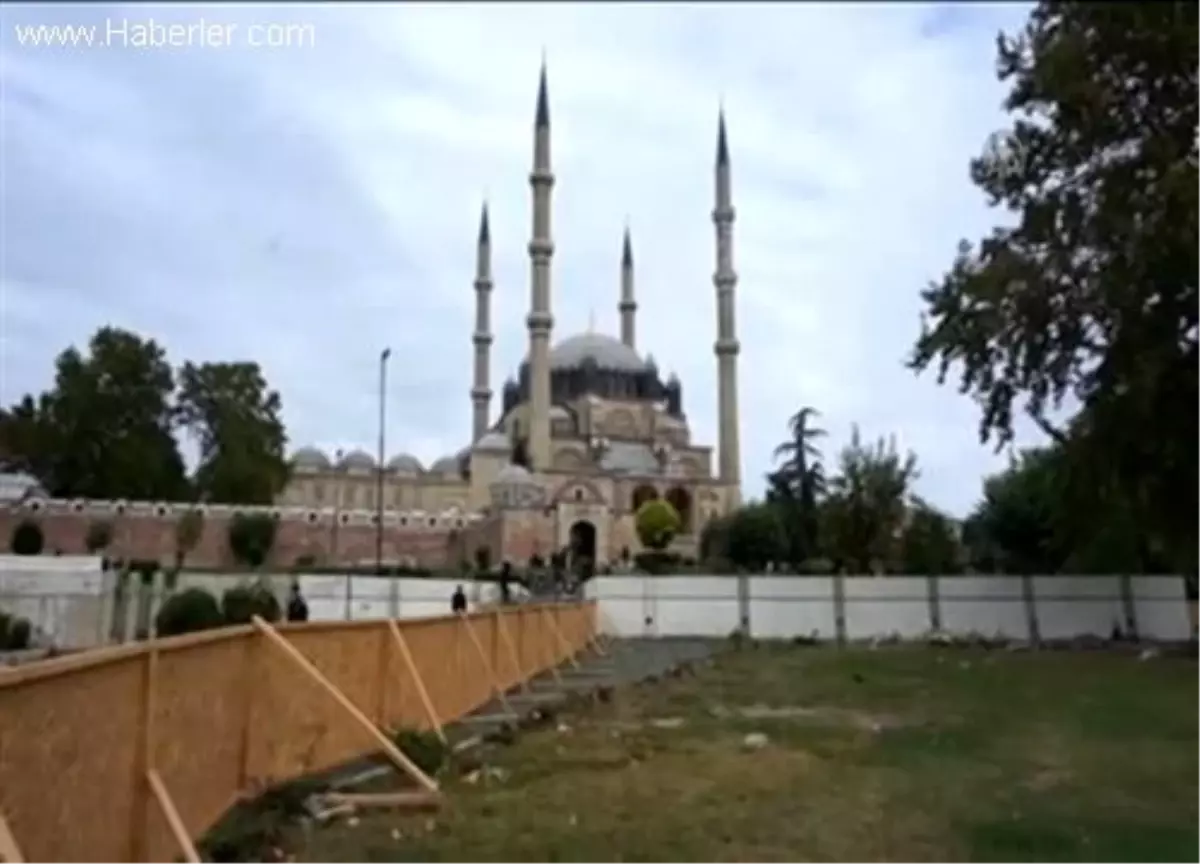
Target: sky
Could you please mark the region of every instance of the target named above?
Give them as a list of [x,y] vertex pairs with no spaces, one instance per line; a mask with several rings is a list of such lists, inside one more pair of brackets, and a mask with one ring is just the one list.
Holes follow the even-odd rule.
[[[858,423],[865,438],[891,435],[920,459],[919,495],[960,516],[979,498],[981,478],[1007,460],[978,439],[978,409],[967,396],[903,366],[920,328],[920,291],[949,267],[959,238],[977,239],[1002,220],[968,179],[968,161],[1005,122],[994,64],[996,33],[1019,27],[1029,10],[1021,4],[740,4],[352,5],[0,5],[0,403],[49,386],[54,356],[106,324],[131,329],[164,343],[174,363],[255,359],[281,394],[291,446],[376,449],[379,353],[389,346],[388,451],[413,453],[426,464],[469,443],[475,246],[481,204],[489,203],[494,251],[492,386],[495,417],[503,383],[527,352],[532,132],[539,65],[548,64],[554,171],[553,341],[589,328],[617,334],[621,237],[628,224],[636,263],[639,348],[680,376],[694,440],[716,444],[713,170],[718,110],[725,106],[733,174],[742,457],[745,495],[758,495],[789,416],[804,405],[818,408],[830,462]],[[149,21],[220,27],[227,43],[140,47],[121,40]],[[93,46],[34,45],[29,26],[94,26]],[[1023,426],[1017,444],[1039,443]]]

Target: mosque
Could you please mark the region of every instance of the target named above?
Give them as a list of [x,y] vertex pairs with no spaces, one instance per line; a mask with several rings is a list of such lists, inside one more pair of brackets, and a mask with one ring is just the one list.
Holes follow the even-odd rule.
[[486,205],[480,220],[476,261],[471,444],[426,466],[410,454],[396,454],[381,466],[364,450],[327,454],[310,446],[293,454],[291,481],[271,508],[207,503],[50,499],[26,477],[19,494],[5,494],[0,502],[0,532],[9,533],[23,520],[36,519],[46,536],[46,555],[84,552],[89,525],[99,518],[113,522],[114,540],[107,552],[114,557],[171,560],[176,524],[183,513],[195,507],[204,513],[202,538],[187,559],[193,565],[233,566],[227,528],[237,513],[266,512],[279,522],[271,557],[274,565],[383,563],[436,569],[471,561],[486,547],[490,561],[520,564],[564,550],[602,567],[640,551],[633,514],[644,501],[661,496],[674,504],[684,523],[673,549],[693,555],[702,526],[740,504],[740,482],[736,336],[730,162],[723,114],[717,132],[714,205],[718,440],[715,467],[710,446],[693,441],[684,408],[683,385],[674,375],[664,380],[650,357],[637,344],[634,255],[626,231],[620,269],[620,338],[585,331],[552,344],[552,197],[551,128],[546,72],[543,65],[537,97],[532,174],[533,235],[529,242],[531,307],[527,316],[528,352],[518,371],[502,387],[498,420],[492,420],[491,349],[492,246]]
[[344,520],[376,513],[380,473],[386,533],[435,529],[449,521],[467,534],[470,549],[487,546],[492,560],[523,561],[567,548],[602,565],[640,550],[633,516],[643,501],[662,495],[678,509],[684,525],[676,544],[681,553],[691,553],[706,521],[739,505],[740,471],[737,387],[738,343],[735,332],[735,288],[730,163],[723,113],[717,131],[714,222],[716,243],[716,357],[718,376],[718,447],[715,467],[710,446],[693,441],[684,409],[683,384],[673,375],[664,381],[650,356],[639,351],[637,342],[634,256],[628,230],[624,237],[620,273],[620,338],[585,331],[552,344],[552,199],[551,123],[546,71],[543,65],[537,96],[532,174],[533,235],[529,241],[531,305],[527,318],[528,352],[517,373],[502,385],[499,418],[492,420],[491,349],[492,246],[486,204],[479,225],[476,265],[471,444],[426,466],[406,452],[394,456],[381,468],[365,450],[330,455],[312,447],[295,452],[293,477],[278,503],[289,510],[340,511]]

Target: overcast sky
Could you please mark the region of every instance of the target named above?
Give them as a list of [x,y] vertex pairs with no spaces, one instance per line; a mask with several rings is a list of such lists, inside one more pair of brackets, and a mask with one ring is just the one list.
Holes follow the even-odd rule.
[[[733,167],[743,473],[747,494],[757,494],[789,415],[805,404],[821,410],[831,458],[857,421],[866,436],[894,434],[921,459],[919,493],[962,515],[979,496],[979,479],[1004,461],[977,440],[977,410],[968,398],[902,366],[919,328],[919,291],[948,267],[959,237],[977,238],[999,219],[968,180],[967,162],[1004,121],[994,69],[994,35],[1023,21],[1024,5],[615,5],[213,7],[14,6],[1,4],[0,116],[0,398],[6,403],[49,384],[54,355],[107,323],[151,335],[166,345],[174,362],[256,359],[282,396],[291,444],[375,449],[378,352],[392,347],[388,440],[428,462],[468,443],[474,248],[481,201],[489,200],[495,251],[493,412],[504,380],[526,353],[532,128],[538,67],[545,52],[549,74],[555,169],[553,295],[556,341],[589,326],[616,334],[621,232],[629,221],[636,260],[639,347],[684,381],[685,407],[697,440],[715,443],[713,164],[718,106],[725,105]],[[19,44],[18,25],[143,23],[149,19],[235,25],[231,46],[50,48]],[[289,47],[253,47],[251,24],[297,24]]]

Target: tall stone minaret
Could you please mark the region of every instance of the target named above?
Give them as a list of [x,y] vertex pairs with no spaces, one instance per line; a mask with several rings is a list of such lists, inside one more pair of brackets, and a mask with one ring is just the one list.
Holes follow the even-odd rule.
[[551,312],[551,261],[554,249],[551,233],[551,193],[554,181],[551,164],[550,129],[546,68],[544,60],[540,75],[535,124],[533,169],[530,176],[532,192],[532,237],[528,246],[531,263],[531,308],[528,316],[530,377],[530,407],[528,453],[531,470],[547,470],[551,462],[550,423],[550,382],[549,349],[553,320]]
[[492,288],[491,245],[488,211],[486,201],[482,208],[477,247],[476,273],[474,284],[476,295],[476,307],[475,328],[472,338],[474,346],[474,374],[471,392],[472,410],[472,442],[476,442],[486,433],[489,423],[489,410],[492,393],[490,386],[490,348],[493,338],[490,329],[490,303]]
[[715,173],[715,207],[712,215],[716,236],[716,268],[713,279],[717,298],[717,337],[714,347],[718,368],[718,465],[720,481],[735,488],[735,506],[740,500],[740,458],[737,385],[737,359],[740,347],[736,337],[735,298],[737,279],[733,264],[733,226],[735,214],[731,198],[731,174],[724,114],[722,109],[719,120]]
[[632,348],[636,348],[636,339],[635,318],[637,306],[634,296],[634,269],[630,233],[627,226],[624,233],[621,266],[621,296],[619,307],[621,330],[621,341],[626,345]]

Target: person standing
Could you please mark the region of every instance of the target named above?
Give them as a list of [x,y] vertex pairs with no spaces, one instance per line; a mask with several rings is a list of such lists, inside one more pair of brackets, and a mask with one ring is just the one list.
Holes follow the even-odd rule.
[[309,615],[308,606],[301,593],[298,580],[292,582],[286,613],[288,622],[307,622]]
[[451,600],[452,614],[464,614],[467,610],[467,598],[460,583],[456,588]]

